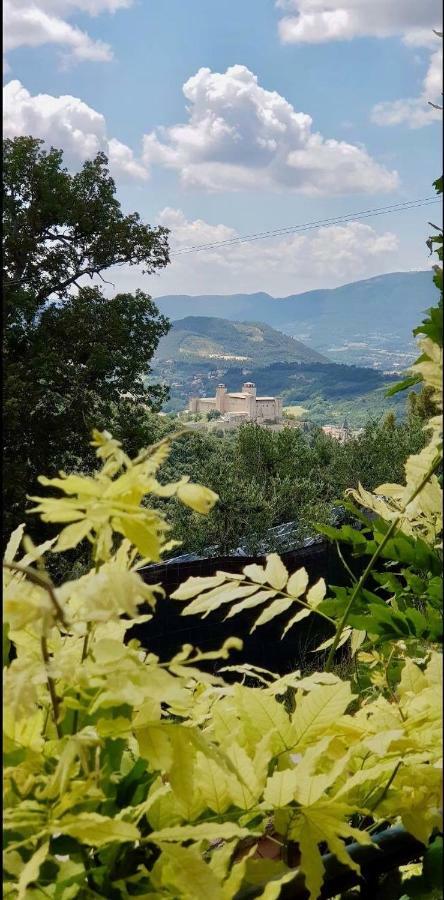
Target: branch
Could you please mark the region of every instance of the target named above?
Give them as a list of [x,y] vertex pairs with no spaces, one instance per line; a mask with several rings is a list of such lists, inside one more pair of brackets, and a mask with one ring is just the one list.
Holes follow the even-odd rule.
[[30,567],[11,562],[3,562],[3,567],[26,575],[28,580],[43,588],[48,592],[56,613],[56,620],[57,618],[66,629],[67,625],[63,611],[59,603],[52,583],[44,576],[38,573]]
[[54,721],[59,740],[62,736],[59,721],[59,711],[60,713],[59,702],[55,687],[55,683],[52,677],[50,676],[48,671],[50,663],[50,657],[48,651],[46,636],[41,636],[41,646],[42,654],[47,672],[47,683],[52,705]]
[[96,273],[102,281],[104,283],[110,285],[115,289],[115,283],[114,283],[103,278],[102,274],[99,272]]

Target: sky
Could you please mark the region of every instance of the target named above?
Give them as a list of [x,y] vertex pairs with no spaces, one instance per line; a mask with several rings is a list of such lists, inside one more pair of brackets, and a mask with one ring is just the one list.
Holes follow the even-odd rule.
[[[170,227],[171,263],[162,273],[145,277],[137,268],[115,268],[110,276],[116,290],[144,289],[155,297],[165,294],[216,294],[264,291],[276,297],[346,283],[382,273],[426,268],[430,263],[425,242],[430,231],[429,222],[440,218],[439,205],[359,219],[356,213],[433,195],[432,183],[441,173],[441,113],[428,103],[442,104],[442,40],[432,32],[441,29],[440,0],[203,0],[4,0],[4,137],[30,134],[64,150],[65,163],[73,172],[100,150],[105,151],[124,211],[138,211],[144,221]],[[346,221],[254,241],[232,242],[232,238],[343,217]],[[185,248],[229,240],[229,245],[184,253]]]

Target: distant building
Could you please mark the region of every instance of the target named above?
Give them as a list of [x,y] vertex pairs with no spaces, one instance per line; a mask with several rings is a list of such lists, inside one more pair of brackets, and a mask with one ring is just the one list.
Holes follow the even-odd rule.
[[362,428],[357,430],[351,430],[346,419],[342,426],[326,425],[321,427],[323,432],[341,443],[344,443],[359,435],[363,430]]
[[240,393],[228,393],[226,386],[222,384],[217,385],[215,397],[192,397],[189,401],[189,411],[195,413],[208,413],[213,410],[217,410],[226,421],[237,422],[247,421],[261,424],[265,422],[278,423],[282,422],[282,402],[281,398],[257,396],[255,383],[245,382]]

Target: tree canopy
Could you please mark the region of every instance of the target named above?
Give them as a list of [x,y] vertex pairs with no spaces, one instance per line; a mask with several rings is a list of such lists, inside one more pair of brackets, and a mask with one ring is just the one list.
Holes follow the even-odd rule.
[[146,275],[168,264],[168,229],[142,224],[138,213],[124,214],[117,198],[115,184],[109,174],[106,157],[100,153],[74,174],[65,169],[61,150],[43,148],[43,142],[30,136],[3,141],[3,187],[4,221],[3,244],[5,473],[7,515],[5,523],[6,534],[23,519],[26,494],[35,490],[35,478],[39,471],[53,472],[61,466],[84,467],[92,462],[85,448],[93,424],[119,429],[119,417],[138,420],[137,435],[139,442],[144,436],[139,424],[148,409],[159,409],[166,391],[158,385],[146,385],[149,364],[160,337],[168,332],[169,324],[146,293],[141,290],[107,296],[104,292],[105,273],[113,266],[138,265]]

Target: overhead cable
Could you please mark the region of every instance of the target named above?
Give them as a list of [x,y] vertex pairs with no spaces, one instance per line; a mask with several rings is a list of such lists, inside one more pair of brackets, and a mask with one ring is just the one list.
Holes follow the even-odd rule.
[[433,196],[404,202],[384,207],[375,208],[300,224],[292,225],[260,232],[202,244],[190,245],[172,251],[171,256],[178,256],[213,249],[222,249],[237,244],[272,238],[290,234],[295,234],[323,227],[342,224],[352,221],[398,212],[402,212],[434,204],[440,202],[439,197]]

